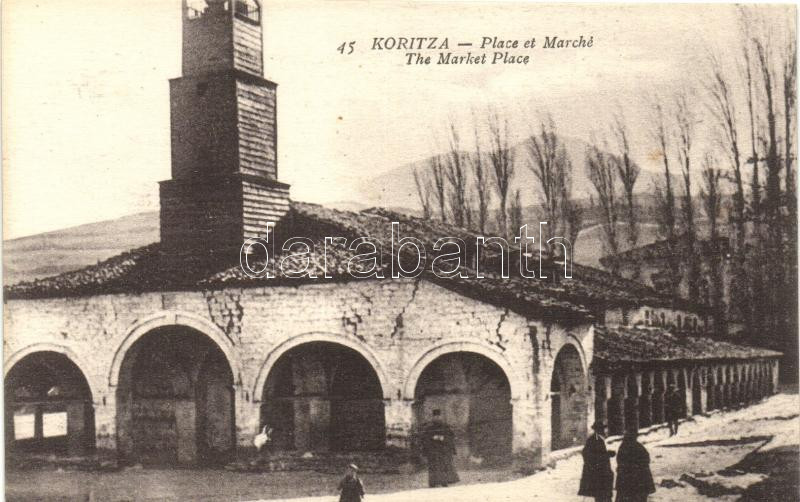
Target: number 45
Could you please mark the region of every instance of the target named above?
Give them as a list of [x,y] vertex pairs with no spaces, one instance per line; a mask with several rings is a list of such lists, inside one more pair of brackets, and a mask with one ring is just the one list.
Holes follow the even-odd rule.
[[341,54],[345,54],[345,50],[347,49],[346,55],[353,54],[354,50],[355,41],[349,41],[351,42],[346,42],[341,44],[337,49]]

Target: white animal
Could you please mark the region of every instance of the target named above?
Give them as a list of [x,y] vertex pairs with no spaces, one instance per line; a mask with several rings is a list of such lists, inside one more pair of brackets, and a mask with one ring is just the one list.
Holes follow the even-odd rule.
[[266,425],[262,429],[260,433],[255,436],[253,442],[258,451],[266,444],[271,441],[271,434],[273,430]]

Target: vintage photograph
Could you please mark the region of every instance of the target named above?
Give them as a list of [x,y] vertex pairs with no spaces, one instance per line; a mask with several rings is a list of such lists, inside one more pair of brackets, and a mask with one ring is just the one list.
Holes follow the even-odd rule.
[[495,502],[800,501],[800,399],[798,395],[797,14],[796,4],[543,3],[533,1],[389,0],[6,0],[2,5],[2,138],[4,495],[8,501],[96,501]]

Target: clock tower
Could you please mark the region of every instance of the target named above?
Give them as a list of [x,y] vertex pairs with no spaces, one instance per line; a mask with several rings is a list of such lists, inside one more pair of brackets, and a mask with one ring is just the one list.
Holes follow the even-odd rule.
[[162,251],[171,254],[207,252],[213,254],[236,253],[246,239],[265,235],[268,221],[277,222],[289,209],[289,186],[277,180],[276,84],[263,78],[262,8],[257,0],[183,0],[182,77],[170,80],[171,144],[171,179],[160,183],[160,227]]

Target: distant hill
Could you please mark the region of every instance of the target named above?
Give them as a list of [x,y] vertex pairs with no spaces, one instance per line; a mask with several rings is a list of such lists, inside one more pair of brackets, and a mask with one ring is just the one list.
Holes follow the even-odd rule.
[[30,280],[58,274],[91,265],[127,250],[159,241],[159,212],[151,211],[118,218],[10,240],[3,243],[3,284],[11,284],[24,280]]
[[[389,170],[377,176],[365,179],[360,183],[359,190],[369,205],[388,207],[401,207],[416,208],[420,207],[413,174],[416,169],[427,170],[431,159],[425,159]],[[562,137],[573,166],[573,196],[577,199],[587,199],[596,193],[586,173],[585,164],[585,155],[588,144],[581,140],[569,137]],[[539,194],[535,177],[527,164],[528,154],[524,142],[512,147],[515,164],[515,170],[511,193],[520,188],[523,205],[532,205],[538,203]],[[648,171],[643,168],[635,186],[635,193],[640,194],[653,194],[655,183],[662,176],[661,172]],[[680,182],[676,176],[675,183]],[[465,153],[471,156],[471,151]]]

